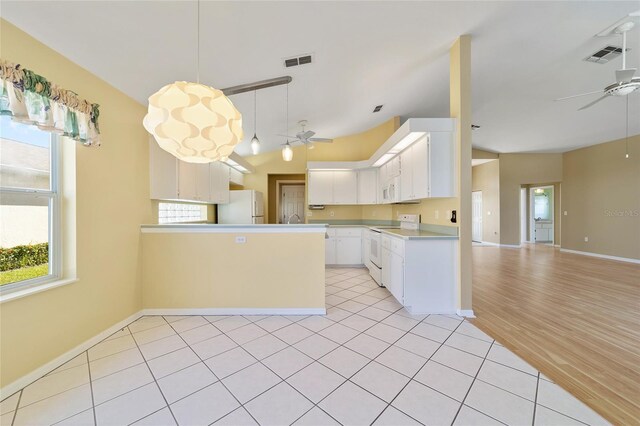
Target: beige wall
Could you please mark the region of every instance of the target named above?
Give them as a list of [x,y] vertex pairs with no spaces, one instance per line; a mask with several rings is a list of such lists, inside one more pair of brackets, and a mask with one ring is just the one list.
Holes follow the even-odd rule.
[[395,221],[399,214],[421,214],[421,223],[426,224],[430,224],[454,226],[459,226],[459,222],[454,224],[450,220],[450,216],[446,213],[454,210],[458,210],[459,206],[459,202],[458,198],[434,198],[430,199],[421,199],[419,204],[398,204],[392,206],[392,215]]
[[[76,208],[66,212],[67,219],[76,217],[76,247],[66,244],[64,255],[75,260],[79,282],[4,303],[0,307],[0,333],[2,341],[0,347],[0,386],[5,386],[138,311],[141,307],[139,224],[151,221],[151,205],[149,197],[148,136],[141,123],[146,109],[140,104],[5,21],[0,20],[0,47],[2,58],[30,69],[65,88],[77,92],[81,97],[100,104],[100,126],[103,146],[99,148],[88,148],[69,140],[63,140],[63,151],[75,150],[76,164],[72,177],[66,176],[64,184],[76,180]],[[65,167],[73,167],[73,160],[65,152],[63,160]],[[64,235],[73,235],[74,229],[65,226]],[[72,207],[74,197],[71,193],[65,204]]]
[[500,154],[499,158],[500,190],[500,228],[501,232],[500,243],[508,245],[520,245],[520,189],[522,185],[539,184],[550,182],[558,183],[562,181],[563,171],[562,154]]
[[483,210],[482,215],[483,241],[498,244],[500,243],[500,191],[499,160],[489,162],[472,167],[472,191],[482,191],[482,196]]
[[[562,216],[562,248],[634,259],[640,259],[640,136],[630,137],[629,146],[630,158],[625,159],[625,140],[619,140],[565,153],[563,157],[562,210],[567,212],[567,216]],[[589,238],[588,242],[583,241],[585,237]]]
[[[143,308],[324,308],[324,252],[324,232],[312,233],[253,234],[241,232],[237,234],[198,233],[142,233]],[[236,235],[246,237],[246,242],[242,244],[235,243]],[[277,255],[272,255],[277,247]]]

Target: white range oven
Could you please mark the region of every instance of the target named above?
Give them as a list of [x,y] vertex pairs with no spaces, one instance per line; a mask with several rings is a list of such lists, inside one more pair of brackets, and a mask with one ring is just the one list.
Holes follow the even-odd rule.
[[370,233],[370,251],[368,267],[371,276],[378,285],[382,285],[381,282],[381,273],[382,269],[381,254],[381,234],[380,229],[370,228],[368,232]]

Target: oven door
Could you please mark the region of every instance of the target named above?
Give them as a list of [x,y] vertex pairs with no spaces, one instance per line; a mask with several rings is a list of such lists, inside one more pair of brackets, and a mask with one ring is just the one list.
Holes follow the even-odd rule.
[[382,267],[381,266],[381,233],[373,230],[371,230],[370,241],[370,256],[369,260],[378,268]]

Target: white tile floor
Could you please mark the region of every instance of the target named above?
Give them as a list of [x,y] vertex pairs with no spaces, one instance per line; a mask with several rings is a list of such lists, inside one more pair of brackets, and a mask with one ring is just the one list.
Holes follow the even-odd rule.
[[378,287],[363,269],[327,269],[327,313],[326,317],[270,316],[192,316],[144,317],[0,403],[0,425],[212,425],[335,425],[494,425],[539,425],[608,424],[602,418],[474,326],[457,316],[411,316],[383,289]]

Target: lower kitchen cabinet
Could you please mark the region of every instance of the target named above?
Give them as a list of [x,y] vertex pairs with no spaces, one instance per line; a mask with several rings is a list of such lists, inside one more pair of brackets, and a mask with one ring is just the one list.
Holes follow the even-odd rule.
[[456,264],[457,260],[456,254],[458,241],[454,239],[405,239],[384,234],[381,240],[382,250],[382,283],[398,301],[412,314],[443,313],[455,313]]
[[327,232],[328,237],[325,241],[325,265],[359,265],[363,264],[362,257],[362,228],[356,227],[342,227],[338,228],[329,228]]

